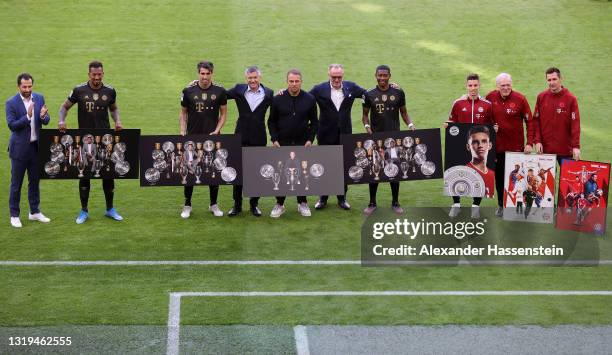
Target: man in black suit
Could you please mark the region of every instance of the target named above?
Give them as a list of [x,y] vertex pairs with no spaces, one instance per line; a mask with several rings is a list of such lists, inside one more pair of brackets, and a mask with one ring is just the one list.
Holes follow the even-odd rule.
[[[317,138],[319,145],[336,145],[340,144],[340,134],[352,134],[351,111],[354,100],[362,97],[366,90],[353,82],[343,80],[344,70],[342,64],[331,64],[328,68],[329,81],[321,83],[313,87],[310,92],[316,99],[320,111],[319,118],[319,128],[317,134]],[[345,195],[338,195],[337,197],[339,207],[346,210],[350,210],[350,205],[346,200]],[[315,209],[322,209],[327,205],[328,196],[321,196],[319,201],[315,205]],[[345,194],[347,190],[347,185],[345,185]]]
[[[267,141],[266,134],[265,119],[266,113],[271,104],[273,96],[273,91],[265,87],[261,83],[261,72],[257,66],[250,66],[245,71],[245,76],[247,84],[236,84],[236,86],[226,92],[228,99],[234,99],[236,103],[239,115],[234,134],[241,134],[242,147],[255,146],[266,146]],[[233,193],[234,205],[228,214],[231,217],[238,215],[242,210],[242,185],[233,185]],[[250,197],[250,209],[252,214],[257,217],[261,216],[261,212],[258,206],[259,197]]]

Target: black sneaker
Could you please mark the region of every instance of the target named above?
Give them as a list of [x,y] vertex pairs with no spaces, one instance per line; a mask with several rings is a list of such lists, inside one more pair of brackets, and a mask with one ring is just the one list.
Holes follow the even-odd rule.
[[233,217],[238,215],[242,212],[242,208],[237,206],[235,206],[228,212],[228,216],[231,217]]
[[252,215],[256,217],[261,217],[262,213],[260,209],[256,206],[252,206],[250,210]]

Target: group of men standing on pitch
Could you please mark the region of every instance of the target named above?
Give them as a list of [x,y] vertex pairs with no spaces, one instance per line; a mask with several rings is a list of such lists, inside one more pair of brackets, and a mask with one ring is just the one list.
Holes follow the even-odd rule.
[[[580,159],[580,116],[576,97],[563,86],[561,73],[558,68],[552,67],[545,71],[548,89],[538,94],[533,115],[528,102],[524,95],[513,89],[511,76],[505,72],[496,76],[496,89],[487,94],[485,99],[479,95],[480,81],[478,74],[470,74],[466,79],[467,94],[463,95],[453,103],[448,119],[444,126],[449,122],[493,124],[496,132],[496,158],[495,181],[498,207],[495,214],[500,217],[503,215],[503,204],[505,157],[505,152],[515,152],[556,154],[559,165],[563,159]],[[460,213],[460,197],[455,196],[448,216],[455,217]],[[474,197],[471,212],[472,218],[480,218],[479,208],[482,198]],[[483,172],[474,167],[481,175],[489,174],[485,165]],[[527,131],[527,142],[525,143],[524,124]],[[486,142],[477,142],[477,144],[486,144]]]
[[[229,91],[213,83],[214,63],[203,61],[197,64],[198,78],[182,91],[179,119],[180,134],[220,134],[226,120],[228,99],[234,99],[239,110],[235,133],[241,134],[243,146],[267,146],[266,113],[270,110],[267,125],[273,146],[298,145],[311,146],[316,136],[319,145],[340,144],[340,134],[352,134],[351,108],[356,98],[363,99],[362,122],[367,133],[400,130],[400,116],[410,130],[416,129],[407,112],[404,92],[396,84],[390,84],[391,70],[387,65],[379,65],[375,70],[376,87],[367,90],[352,82],[344,80],[344,67],[339,64],[331,64],[328,68],[329,80],[314,86],[310,92],[302,90],[302,73],[296,69],[289,70],[286,75],[287,87],[276,95],[261,83],[261,70],[254,65],[245,69],[246,84],[237,84]],[[561,158],[579,159],[579,115],[576,99],[561,83],[561,75],[558,69],[550,68],[546,73],[549,89],[539,94],[533,118],[525,97],[512,89],[512,80],[508,74],[502,73],[496,79],[497,88],[484,99],[479,96],[480,80],[474,73],[466,79],[467,94],[454,102],[449,122],[494,123],[497,133],[497,150],[498,166],[504,162],[504,151],[520,151],[557,154]],[[41,125],[48,124],[50,118],[42,95],[32,93],[33,78],[25,72],[17,78],[18,94],[7,101],[6,108],[7,123],[12,132],[9,145],[12,173],[10,192],[11,226],[21,227],[19,216],[20,193],[24,175],[28,170],[29,184],[30,220],[51,221],[39,211],[38,144],[37,139]],[[89,80],[74,88],[60,109],[58,128],[65,131],[67,111],[76,103],[78,107],[78,128],[110,129],[109,112],[117,131],[122,129],[115,89],[103,83],[103,64],[97,61],[89,63]],[[106,216],[118,221],[123,219],[113,206],[114,179],[102,179],[106,203]],[[89,179],[80,179],[79,184],[81,209],[76,220],[77,225],[88,220]],[[234,205],[227,215],[236,216],[242,212],[242,186],[236,184],[233,188]],[[219,186],[209,186],[210,202],[209,209],[217,218],[224,214],[217,203]],[[180,215],[184,218],[190,218],[193,186],[185,186],[184,190],[185,202]],[[377,208],[376,197],[378,184],[372,182],[369,186],[370,200],[363,213],[370,214]],[[391,182],[392,208],[397,213],[404,212],[399,203],[399,182]],[[278,218],[285,212],[284,197],[279,197],[269,216]],[[311,212],[305,196],[298,196],[298,212],[303,216],[310,216]],[[263,215],[258,206],[259,197],[251,197],[250,212],[257,217]],[[498,203],[501,208],[503,185],[503,167],[497,178]],[[337,196],[339,207],[345,210],[352,208],[346,199],[346,184],[345,193]],[[325,209],[329,196],[321,196],[314,209]],[[458,213],[459,199],[454,197],[451,214]],[[523,140],[523,121],[527,124],[528,137],[526,146]],[[473,208],[480,204],[480,199],[474,199]]]

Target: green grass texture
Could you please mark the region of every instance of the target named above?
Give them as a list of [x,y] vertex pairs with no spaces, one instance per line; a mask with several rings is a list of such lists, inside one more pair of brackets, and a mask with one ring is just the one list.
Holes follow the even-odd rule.
[[[379,63],[391,66],[393,80],[406,92],[408,111],[418,128],[441,127],[454,100],[465,92],[465,75],[476,71],[482,78],[482,95],[493,89],[495,76],[501,72],[512,73],[515,89],[525,94],[533,109],[536,95],[547,88],[544,71],[552,65],[561,68],[565,84],[578,98],[581,115],[581,147],[584,160],[610,161],[609,109],[612,43],[612,3],[604,1],[495,1],[475,3],[466,1],[180,1],[63,1],[4,1],[0,3],[0,97],[7,99],[16,93],[16,76],[25,70],[35,77],[35,91],[44,94],[52,117],[50,127],[56,128],[59,108],[74,86],[87,80],[87,63],[95,58],[104,62],[105,82],[115,88],[124,128],[140,128],[143,134],[178,134],[181,89],[196,76],[195,64],[205,58],[215,63],[214,81],[228,88],[243,80],[244,67],[256,64],[263,70],[263,83],[276,91],[285,87],[285,72],[294,67],[302,70],[305,90],[327,79],[327,67],[331,62],[345,65],[345,78],[368,88],[375,86],[374,71]],[[307,219],[298,215],[293,197],[287,200],[287,213],[276,221],[267,216],[274,203],[272,198],[260,199],[264,217],[214,218],[208,211],[208,189],[196,189],[193,201],[194,211],[190,220],[179,218],[184,196],[181,187],[140,188],[138,180],[116,181],[115,207],[126,219],[119,223],[105,218],[101,182],[92,181],[89,221],[78,227],[74,221],[80,208],[77,181],[41,181],[41,210],[53,220],[47,225],[27,221],[27,187],[22,191],[22,230],[10,228],[7,205],[0,227],[0,260],[358,260],[362,211],[368,201],[367,185],[349,186],[348,199],[354,209],[345,212],[331,205]],[[0,267],[0,326],[29,326],[67,324],[164,325],[167,320],[168,291],[415,290],[609,289],[612,282],[612,265],[596,267],[404,267],[364,268],[357,266],[98,267]],[[560,324],[611,324],[610,297],[508,298],[477,298],[293,299],[273,300],[249,299],[185,300],[183,312],[185,324]],[[407,207],[450,206],[450,198],[442,196],[442,180],[401,183],[400,202]],[[10,160],[5,152],[0,160],[0,201],[8,202]],[[228,103],[228,119],[222,133],[232,133],[238,113],[233,102]],[[232,204],[231,187],[220,187],[219,205],[227,212]],[[390,189],[385,183],[378,191],[378,205],[382,210],[390,207]],[[353,106],[353,133],[362,133],[360,101]],[[0,130],[0,148],[6,152],[10,130],[4,124]],[[69,111],[68,127],[77,128],[76,109]],[[482,202],[485,207],[496,206],[493,199]],[[317,197],[308,198],[312,208]]]

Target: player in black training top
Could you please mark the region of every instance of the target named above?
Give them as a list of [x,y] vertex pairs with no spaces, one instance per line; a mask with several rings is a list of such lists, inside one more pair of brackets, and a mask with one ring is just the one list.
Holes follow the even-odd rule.
[[[91,61],[89,65],[88,81],[74,88],[67,99],[60,108],[58,128],[63,132],[67,127],[65,120],[69,109],[76,103],[78,104],[78,128],[83,129],[110,129],[109,116],[109,112],[115,124],[115,130],[120,131],[122,126],[119,114],[119,110],[116,104],[116,90],[109,85],[105,85],[102,81],[104,75],[102,62],[97,61]],[[103,179],[103,187],[106,203],[106,216],[115,220],[119,221],[123,220],[123,216],[119,215],[113,206],[114,188],[114,179]],[[79,186],[81,205],[81,210],[76,220],[76,224],[83,224],[88,218],[88,203],[90,187],[90,179],[79,179]]]
[[[212,81],[214,66],[212,62],[207,61],[203,61],[197,64],[197,69],[199,76],[199,80],[186,88],[182,92],[181,100],[180,125],[180,135],[193,134],[198,134],[215,135],[220,133],[226,119],[227,109],[227,100],[226,93],[224,88],[213,83]],[[210,204],[209,209],[215,216],[220,217],[224,215],[219,207],[217,201],[219,185],[209,185]],[[192,210],[191,204],[191,200],[193,192],[193,186],[184,186],[184,192],[185,202],[181,215],[182,218],[189,218]]]
[[[401,89],[390,86],[389,81],[391,75],[389,66],[381,65],[376,68],[375,76],[377,81],[377,86],[369,90],[364,94],[363,111],[362,120],[365,128],[368,133],[388,131],[400,131],[399,114],[411,130],[416,129],[407,112],[406,107],[405,94]],[[392,194],[392,209],[399,214],[404,212],[399,203],[399,182],[390,182]],[[376,202],[376,198],[378,183],[369,183],[370,202],[364,213],[368,215],[372,213],[377,207]]]

